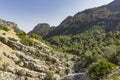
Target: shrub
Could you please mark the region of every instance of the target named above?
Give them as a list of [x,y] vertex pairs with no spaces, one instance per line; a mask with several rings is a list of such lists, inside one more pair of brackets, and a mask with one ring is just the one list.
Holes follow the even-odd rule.
[[70,69],[68,67],[65,71],[66,74],[68,75],[70,73]]
[[21,69],[20,71],[19,69],[18,75],[23,76],[25,76],[26,75],[25,70]]
[[0,57],[0,62],[2,59],[2,57]]
[[8,31],[11,30],[7,27],[0,25],[0,30]]
[[20,42],[25,45],[28,46],[33,46],[34,44],[32,40],[26,36],[20,36],[19,38],[21,39]]
[[24,32],[16,32],[16,35],[20,36],[18,37],[22,36],[26,36],[27,34]]
[[6,33],[3,33],[3,35],[6,35]]
[[1,76],[0,79],[1,80],[3,80]]
[[47,76],[46,76],[45,80],[55,80],[54,75],[52,72],[47,72]]
[[9,38],[9,40],[17,42],[18,40],[14,38]]
[[16,32],[16,36],[17,34],[18,36],[21,40],[20,41],[21,43],[27,46],[33,46],[34,44],[34,42],[29,38],[25,32],[19,32],[21,33]]
[[34,33],[32,33],[30,37],[38,40],[43,41],[42,37],[41,36]]
[[90,66],[88,71],[89,75],[90,76],[92,80],[99,80],[105,76],[106,76],[112,72],[112,71],[117,69],[117,66],[105,60],[98,60],[98,62],[94,63]]
[[22,60],[21,59],[19,60],[14,63],[18,64],[18,65],[22,63]]
[[5,61],[2,65],[2,70],[6,71],[6,70],[9,65],[9,63],[5,63]]
[[111,77],[110,80],[120,80],[120,77],[118,76],[113,76],[115,77]]
[[120,80],[120,76],[113,76],[115,77],[111,77],[110,80]]

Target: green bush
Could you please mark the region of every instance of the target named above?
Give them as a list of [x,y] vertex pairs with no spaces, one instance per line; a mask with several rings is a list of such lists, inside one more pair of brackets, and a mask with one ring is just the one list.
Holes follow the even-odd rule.
[[6,35],[6,33],[3,33],[3,35]]
[[106,76],[112,72],[112,71],[117,70],[117,66],[105,60],[99,60],[95,63],[91,64],[91,65],[88,70],[89,75],[92,80],[102,80],[100,79]]
[[34,33],[33,33],[29,36],[32,38],[36,39],[40,41],[44,41],[43,40],[41,36]]
[[21,69],[20,71],[19,69],[18,75],[23,76],[27,75],[26,74],[25,70]]
[[20,36],[18,37],[22,36],[26,36],[28,35],[24,32],[16,32],[16,35]]
[[2,65],[2,70],[6,71],[6,70],[9,65],[9,64],[4,62]]
[[0,57],[0,62],[2,59],[2,57]]
[[46,76],[45,80],[55,80],[54,75],[52,72],[47,72],[47,76]]
[[115,77],[111,77],[110,80],[120,80],[120,77],[118,76],[113,76]]
[[66,74],[68,75],[70,73],[70,69],[68,67],[65,71]]
[[34,44],[34,43],[30,38],[26,37],[21,37],[21,41],[20,42],[25,45],[28,46],[33,46]]
[[18,64],[18,65],[22,63],[22,62],[21,58],[20,60],[14,62],[17,64]]
[[19,32],[21,33],[16,32],[16,33],[21,40],[20,41],[21,43],[27,46],[33,46],[34,44],[34,42],[29,38],[25,32]]
[[10,29],[4,26],[0,25],[0,30],[9,31]]
[[18,40],[14,38],[9,38],[9,40],[17,42]]

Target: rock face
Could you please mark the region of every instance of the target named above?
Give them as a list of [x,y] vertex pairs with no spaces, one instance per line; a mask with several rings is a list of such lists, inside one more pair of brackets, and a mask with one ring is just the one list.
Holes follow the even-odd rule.
[[64,77],[62,80],[90,80],[86,73],[74,73],[76,74],[72,74]]
[[114,11],[120,10],[120,0],[115,0],[106,6],[108,7],[108,8]]
[[54,29],[54,27],[50,27],[50,25],[46,23],[42,23],[37,25],[36,25],[34,29],[27,34],[32,35],[30,34],[35,33],[39,35],[43,35],[42,36],[46,34],[52,30]]
[[[62,53],[55,51],[50,47],[40,41],[39,41],[35,39],[28,38],[28,36],[26,35],[21,37],[27,38],[27,41],[29,41],[28,39],[33,40],[31,41],[34,42],[34,45],[30,46],[26,46],[26,45],[21,43],[22,38],[21,38],[15,34],[17,33],[12,30],[7,31],[1,30],[0,31],[0,79],[5,80],[50,80],[54,78],[57,80],[61,80],[61,75],[65,75],[71,73],[70,68],[71,63],[68,60],[66,56]],[[2,34],[5,33],[5,35]]]
[[0,25],[12,28],[14,30],[19,32],[23,30],[21,30],[19,29],[16,23],[8,21],[7,21],[0,19]]

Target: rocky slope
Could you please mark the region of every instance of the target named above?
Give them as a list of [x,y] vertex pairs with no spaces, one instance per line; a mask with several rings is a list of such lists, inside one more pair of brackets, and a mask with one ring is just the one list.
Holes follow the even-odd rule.
[[0,25],[5,26],[6,26],[13,29],[14,30],[18,32],[23,31],[19,29],[16,23],[8,21],[7,21],[0,19]]
[[[58,52],[54,50],[50,47],[48,46],[44,43],[38,40],[31,38],[26,35],[22,35],[26,33],[20,32],[15,33],[13,29],[10,29],[9,26],[8,27],[9,29],[6,31],[6,27],[2,26],[0,26],[0,79],[5,80],[52,80],[54,79],[59,80],[65,75],[70,73],[71,72],[70,69],[71,64],[68,60],[66,56],[62,53]],[[30,42],[29,45],[31,42],[30,43],[31,40],[33,44],[29,46],[25,44],[27,44],[27,42]],[[6,25],[8,25],[5,21],[4,25],[8,26]],[[12,23],[10,26],[11,27],[12,27]]]
[[33,33],[43,36],[47,34],[47,33],[51,31],[56,27],[50,27],[50,25],[46,23],[43,23],[36,25],[34,29],[27,34],[31,35]]
[[[69,16],[64,20],[63,20],[61,24],[57,26],[54,30],[50,31],[47,35],[46,33],[44,38],[53,45],[55,44],[59,50],[63,50],[63,51],[68,48],[67,52],[75,53],[76,57],[78,57],[78,63],[80,62],[80,64],[79,64],[74,65],[79,67],[74,67],[81,73],[76,73],[71,75],[69,75],[63,78],[63,80],[89,80],[88,76],[86,73],[82,73],[80,72],[86,71],[87,68],[84,67],[89,64],[90,61],[92,61],[91,59],[85,58],[85,60],[82,58],[85,56],[85,57],[91,55],[92,58],[94,54],[94,53],[94,52],[87,53],[86,54],[86,50],[91,51],[92,51],[91,47],[94,47],[95,52],[95,59],[98,56],[99,60],[100,59],[101,55],[99,56],[97,54],[97,50],[98,50],[98,54],[105,54],[104,53],[105,46],[106,47],[107,47],[114,44],[110,44],[113,42],[111,42],[106,45],[103,45],[101,48],[101,51],[103,51],[104,52],[100,52],[100,47],[94,46],[94,45],[90,45],[90,46],[87,44],[97,42],[98,46],[100,42],[100,36],[96,39],[92,41],[93,40],[89,40],[92,39],[94,35],[95,39],[97,34],[97,33],[101,34],[104,32],[105,32],[105,34],[111,33],[111,35],[120,31],[120,0],[114,0],[114,1],[110,3],[110,4],[95,8],[84,10],[86,11],[79,12],[73,16]],[[92,29],[97,26],[98,30],[95,30],[96,31],[92,36],[91,38],[87,37],[90,36],[89,32],[95,31],[93,30]],[[108,37],[106,34],[106,39],[101,40],[103,43],[103,40],[105,40],[105,44],[108,42]],[[104,30],[103,31],[103,32],[99,32],[100,29]],[[83,33],[88,34],[86,37]],[[119,37],[117,37],[118,41],[119,43]],[[84,50],[85,52],[82,52],[82,48]],[[89,42],[84,44],[83,43],[83,42]],[[120,72],[117,72],[119,77],[119,74]],[[114,42],[114,41],[116,42],[115,40],[111,40]],[[107,51],[108,55],[110,55],[109,52],[108,53]],[[85,61],[86,59],[87,60],[86,64]],[[89,47],[91,48],[89,50],[88,46]],[[107,79],[110,80],[110,77]],[[119,46],[118,42],[117,45],[118,46]],[[81,35],[81,36],[78,35],[82,34]],[[76,46],[77,44],[78,46],[78,47]],[[82,56],[82,57],[79,56],[83,55]],[[84,60],[82,61],[81,61],[82,59]],[[85,47],[80,47],[83,46]],[[82,68],[80,67],[83,66]],[[95,43],[95,45],[97,44]],[[75,47],[75,51],[74,49]],[[73,37],[74,36],[76,37]],[[68,43],[70,44],[67,44]],[[72,44],[74,45],[71,45]],[[66,45],[68,46],[65,46]],[[80,70],[81,69],[83,70]]]

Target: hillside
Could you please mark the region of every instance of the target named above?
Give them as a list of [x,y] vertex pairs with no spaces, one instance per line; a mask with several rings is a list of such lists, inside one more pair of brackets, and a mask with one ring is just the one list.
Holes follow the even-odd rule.
[[[114,1],[108,4],[109,5],[104,5],[99,7],[88,9],[81,12],[79,12],[73,16],[69,16],[64,20],[53,30],[49,32],[43,36],[44,40],[48,41],[52,47],[62,52],[69,54],[71,54],[73,58],[70,60],[76,63],[75,64],[73,68],[75,74],[66,76],[63,80],[78,80],[75,78],[78,78],[80,80],[89,80],[88,75],[93,79],[91,80],[103,80],[105,79],[110,80],[114,80],[113,78],[110,78],[116,76],[117,78],[115,80],[119,80],[118,77],[120,72],[116,72],[116,67],[114,66],[120,67],[120,54],[119,56],[120,50],[120,0],[114,0]],[[115,69],[113,71],[111,67],[112,65]],[[115,74],[114,76],[114,73],[118,73],[117,75]]]
[[[46,45],[42,39],[38,36],[35,34],[31,36],[27,36],[25,32],[22,31],[22,32],[15,31],[8,26],[7,25],[1,24],[0,25],[0,80],[61,80],[62,77],[72,72],[70,68],[71,64],[68,59],[66,55],[60,52],[56,51],[52,48]],[[5,24],[7,24],[8,23],[4,21]]]

